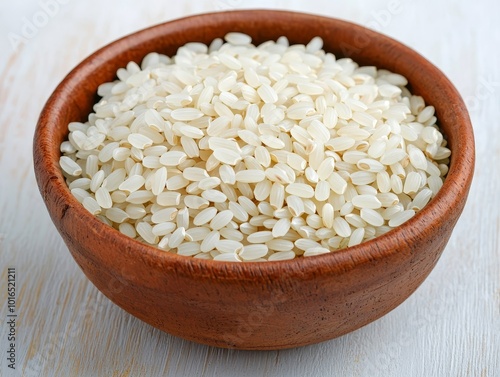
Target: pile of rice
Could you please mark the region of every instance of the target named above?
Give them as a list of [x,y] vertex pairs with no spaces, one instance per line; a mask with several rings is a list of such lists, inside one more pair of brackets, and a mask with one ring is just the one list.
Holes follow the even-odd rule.
[[230,33],[208,45],[188,42],[171,58],[155,53],[148,54],[140,66],[133,62],[117,71],[117,81],[100,85],[98,93],[102,98],[95,106],[86,123],[70,122],[68,140],[62,143],[60,164],[72,194],[89,212],[127,236],[179,255],[223,261],[274,261],[325,254],[372,239],[407,221],[436,195],[448,170],[450,152],[437,125],[433,107],[408,91],[406,77],[370,66],[361,67],[349,58],[338,59],[322,49],[322,39],[316,36],[308,45],[290,45],[286,37],[254,47],[249,36],[239,33]]

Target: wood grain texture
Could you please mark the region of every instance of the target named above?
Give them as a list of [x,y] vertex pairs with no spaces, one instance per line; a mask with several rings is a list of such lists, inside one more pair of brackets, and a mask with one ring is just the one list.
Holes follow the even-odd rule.
[[[278,376],[328,375],[496,376],[500,367],[500,298],[499,199],[495,192],[500,187],[499,158],[499,130],[494,119],[499,118],[500,80],[498,69],[499,54],[493,47],[500,39],[500,30],[493,17],[500,9],[492,0],[473,4],[469,2],[422,1],[416,4],[401,0],[398,12],[390,12],[388,1],[356,2],[340,5],[325,1],[258,1],[222,0],[165,4],[159,1],[140,3],[110,1],[105,3],[72,1],[62,7],[39,32],[15,53],[5,38],[10,31],[20,33],[24,17],[30,18],[41,9],[37,1],[27,1],[20,5],[0,5],[2,43],[0,101],[2,108],[0,115],[0,207],[5,215],[0,218],[1,278],[0,294],[1,314],[5,313],[5,266],[16,266],[18,273],[19,312],[18,375],[35,376],[69,375],[80,376],[113,375]],[[456,85],[468,103],[476,133],[477,169],[469,201],[440,262],[427,280],[407,302],[380,320],[347,336],[314,346],[278,352],[246,352],[221,350],[198,345],[166,335],[135,319],[112,304],[88,282],[70,256],[49,219],[35,185],[31,160],[31,138],[39,111],[55,86],[76,63],[102,45],[130,32],[159,22],[197,12],[248,6],[283,7],[344,18],[373,26],[416,49],[442,69]],[[2,322],[0,341],[3,353],[7,329]],[[122,22],[112,22],[106,17],[114,10]],[[0,361],[2,375],[10,376],[3,357]]]

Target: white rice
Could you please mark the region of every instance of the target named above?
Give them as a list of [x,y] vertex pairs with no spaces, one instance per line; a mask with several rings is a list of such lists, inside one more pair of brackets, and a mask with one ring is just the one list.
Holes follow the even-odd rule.
[[60,165],[72,194],[89,212],[126,235],[169,252],[196,258],[236,262],[279,261],[325,254],[372,239],[406,222],[425,206],[438,192],[448,171],[450,152],[436,122],[435,109],[408,91],[406,77],[373,67],[360,67],[349,58],[340,59],[322,50],[323,40],[316,36],[306,45],[290,45],[285,36],[256,47],[248,35],[233,32],[207,46],[200,43],[189,43],[179,49],[176,57],[169,58],[155,53],[147,55],[140,66],[133,62],[117,71],[118,80],[100,85],[97,93],[102,97],[86,123],[70,122],[68,139],[61,144]]

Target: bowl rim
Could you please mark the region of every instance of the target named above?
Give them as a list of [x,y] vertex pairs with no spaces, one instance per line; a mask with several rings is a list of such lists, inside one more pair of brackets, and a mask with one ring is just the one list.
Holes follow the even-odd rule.
[[[474,140],[471,123],[464,102],[455,87],[440,70],[414,50],[387,36],[354,23],[334,18],[305,13],[262,9],[231,11],[207,13],[184,17],[149,27],[127,35],[101,48],[79,63],[59,84],[46,103],[42,111],[34,134],[33,153],[37,183],[46,203],[48,199],[43,191],[50,187],[50,195],[64,199],[63,217],[69,209],[83,219],[98,234],[108,234],[116,240],[115,246],[124,249],[124,255],[139,259],[151,266],[159,266],[167,271],[175,270],[176,274],[189,275],[198,274],[200,278],[217,276],[225,280],[255,280],[259,277],[276,278],[287,276],[309,278],[319,273],[332,275],[341,274],[360,265],[386,258],[398,252],[396,245],[402,242],[412,244],[424,230],[430,226],[425,219],[431,213],[442,223],[448,215],[442,204],[452,204],[459,197],[467,196],[474,169]],[[449,172],[442,187],[434,198],[410,220],[386,233],[364,243],[319,256],[280,261],[238,263],[198,259],[166,252],[131,238],[110,227],[88,212],[71,194],[59,167],[59,159],[54,159],[54,145],[42,140],[53,123],[57,124],[58,113],[64,110],[68,100],[61,95],[79,83],[81,76],[89,75],[95,67],[109,60],[118,53],[122,53],[150,39],[154,36],[163,34],[171,28],[182,28],[194,21],[199,24],[215,24],[229,17],[241,19],[250,15],[257,19],[261,17],[298,17],[303,21],[313,22],[319,18],[350,28],[353,33],[362,32],[397,49],[414,60],[433,76],[440,77],[440,86],[450,94],[450,111],[446,114],[454,116],[465,137],[457,138],[452,149],[461,153],[452,153]],[[40,169],[46,170],[46,176],[42,177]]]

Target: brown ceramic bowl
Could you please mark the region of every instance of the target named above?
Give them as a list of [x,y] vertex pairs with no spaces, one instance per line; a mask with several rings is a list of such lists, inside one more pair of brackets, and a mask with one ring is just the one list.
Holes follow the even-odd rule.
[[[438,260],[464,207],[474,170],[474,140],[468,113],[457,91],[443,73],[413,50],[387,37],[345,21],[297,13],[258,10],[217,13],[194,16],[159,25],[130,35],[103,48],[82,62],[60,84],[48,101],[40,117],[34,139],[34,159],[37,181],[51,217],[77,263],[94,285],[115,303],[136,317],[168,333],[207,345],[245,349],[280,349],[300,346],[332,339],[357,329],[377,319],[401,304],[426,278]],[[85,121],[97,99],[96,91],[99,84],[113,80],[116,70],[130,61],[139,62],[148,52],[155,51],[172,55],[179,46],[191,41],[209,42],[230,31],[241,31],[251,35],[256,44],[285,34],[293,42],[305,43],[318,34],[324,39],[325,49],[339,56],[348,56],[360,63],[388,69],[406,76],[413,92],[421,95],[436,108],[439,121],[452,151],[449,173],[439,194],[411,220],[377,239],[327,255],[281,262],[255,263],[234,263],[199,260],[164,252],[128,238],[90,215],[69,192],[59,168],[59,145],[68,135],[67,124],[71,121]]]

